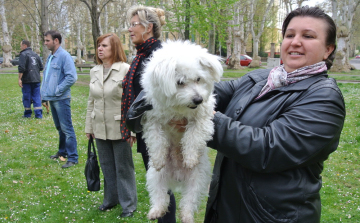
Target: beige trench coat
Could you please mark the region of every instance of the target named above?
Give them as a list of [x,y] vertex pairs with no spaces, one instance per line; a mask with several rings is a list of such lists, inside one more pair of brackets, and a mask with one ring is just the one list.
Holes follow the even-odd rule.
[[118,62],[113,64],[109,71],[107,78],[103,82],[103,65],[98,65],[90,70],[90,86],[87,110],[86,118],[85,133],[90,133],[95,135],[95,138],[106,140],[117,140],[121,139],[120,127],[121,117],[121,105],[123,89],[122,88],[122,81],[129,69],[130,65],[122,62]]

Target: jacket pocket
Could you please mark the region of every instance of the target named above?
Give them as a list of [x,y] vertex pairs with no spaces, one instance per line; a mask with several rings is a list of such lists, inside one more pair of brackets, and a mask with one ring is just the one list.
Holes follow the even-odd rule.
[[256,222],[277,223],[287,223],[294,222],[294,219],[289,218],[284,214],[279,211],[272,205],[264,199],[263,199],[256,194],[254,190],[250,187],[248,187],[248,201],[250,206],[252,206],[251,211],[254,212],[252,216],[256,219]]
[[62,95],[58,93],[58,86],[60,71],[60,66],[56,64],[51,64],[49,75],[51,75],[47,78],[49,78],[48,82],[49,80],[48,96],[58,96]]
[[120,129],[121,119],[121,115],[114,115],[114,121],[115,119],[113,128],[114,132],[116,132],[118,134],[120,134]]
[[90,91],[91,92],[96,92],[96,85],[99,89],[100,85],[96,83],[98,80],[97,78],[92,78],[90,81],[89,85]]

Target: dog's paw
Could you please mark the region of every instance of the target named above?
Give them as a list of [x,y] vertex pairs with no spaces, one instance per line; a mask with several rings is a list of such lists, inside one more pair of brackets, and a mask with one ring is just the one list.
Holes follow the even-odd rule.
[[192,169],[199,164],[199,160],[198,159],[194,160],[187,159],[183,161],[183,165],[185,168]]
[[166,210],[163,210],[159,208],[152,208],[149,212],[147,216],[148,219],[150,220],[154,220],[160,218],[164,216],[166,212]]
[[180,218],[182,223],[192,223],[196,222],[194,220],[194,218],[192,213],[187,211],[182,211],[180,214]]

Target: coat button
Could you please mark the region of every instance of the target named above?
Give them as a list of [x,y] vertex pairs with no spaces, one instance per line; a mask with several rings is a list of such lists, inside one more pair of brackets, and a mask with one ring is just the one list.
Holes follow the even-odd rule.
[[243,108],[240,108],[236,110],[236,114],[239,115],[241,113],[242,109]]

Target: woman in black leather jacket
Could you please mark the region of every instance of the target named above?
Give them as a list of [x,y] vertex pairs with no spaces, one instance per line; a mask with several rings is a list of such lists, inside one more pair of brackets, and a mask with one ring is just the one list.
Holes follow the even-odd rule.
[[284,64],[271,70],[256,70],[237,80],[216,84],[217,106],[214,119],[215,131],[213,139],[208,145],[218,151],[214,168],[205,218],[205,222],[265,222],[299,222],[314,223],[320,221],[321,211],[320,191],[322,183],[320,175],[323,169],[323,163],[337,148],[345,117],[345,107],[342,95],[334,79],[328,78],[327,71],[331,66],[334,57],[336,33],[336,27],[332,19],[317,7],[302,7],[291,12],[285,20],[282,28],[283,40],[281,48],[281,56]]

